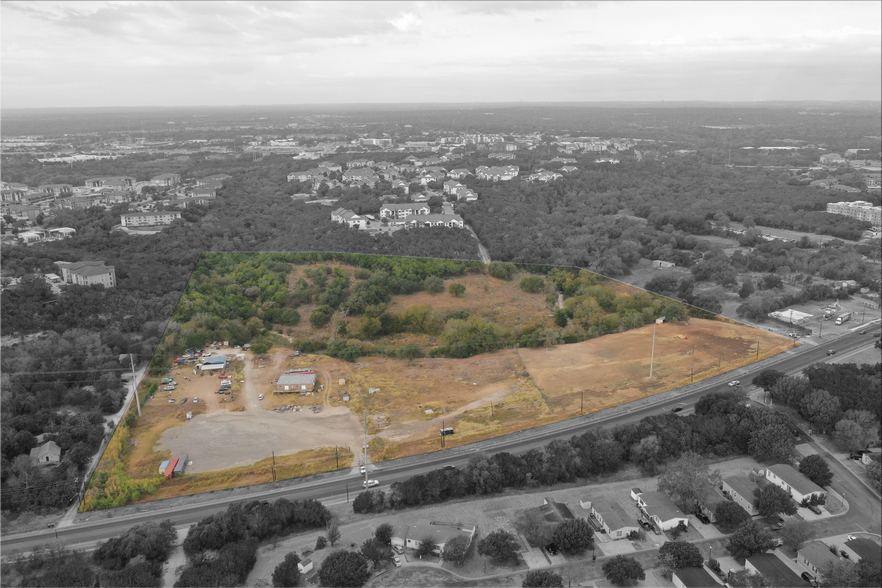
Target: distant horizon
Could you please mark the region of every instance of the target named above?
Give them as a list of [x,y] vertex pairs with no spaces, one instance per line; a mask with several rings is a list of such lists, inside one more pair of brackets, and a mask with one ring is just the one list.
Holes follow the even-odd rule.
[[783,99],[779,100],[650,100],[561,101],[532,101],[510,102],[495,101],[479,102],[341,102],[315,103],[252,103],[232,104],[158,105],[154,104],[132,105],[77,106],[7,107],[0,106],[0,111],[87,110],[127,110],[146,109],[157,110],[190,109],[282,108],[331,108],[354,107],[362,108],[435,107],[448,107],[453,108],[471,106],[515,107],[520,106],[549,106],[598,107],[615,105],[650,107],[658,105],[706,105],[710,106],[725,105],[788,105],[807,104],[830,105],[878,105],[882,108],[882,100],[865,99],[817,100],[810,99],[792,100]]
[[494,104],[515,102],[534,104],[683,103],[861,102],[882,100],[882,2],[765,2],[471,1],[268,2],[257,0],[234,2],[107,1],[81,2],[3,0],[0,6],[0,98],[4,109],[59,108],[195,108],[269,105],[330,105]]

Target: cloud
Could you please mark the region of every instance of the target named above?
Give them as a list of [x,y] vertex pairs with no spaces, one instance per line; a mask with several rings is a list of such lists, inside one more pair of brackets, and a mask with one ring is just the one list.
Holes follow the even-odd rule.
[[387,21],[395,28],[402,32],[408,32],[413,28],[422,24],[422,20],[413,13],[407,12],[405,13],[401,13],[397,18]]

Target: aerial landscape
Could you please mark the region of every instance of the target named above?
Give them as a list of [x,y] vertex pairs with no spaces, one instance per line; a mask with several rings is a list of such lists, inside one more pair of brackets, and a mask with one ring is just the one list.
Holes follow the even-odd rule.
[[861,587],[882,585],[882,55],[882,4],[613,2],[204,2],[9,2],[0,3],[0,194],[0,453],[0,572],[3,586],[420,586]]

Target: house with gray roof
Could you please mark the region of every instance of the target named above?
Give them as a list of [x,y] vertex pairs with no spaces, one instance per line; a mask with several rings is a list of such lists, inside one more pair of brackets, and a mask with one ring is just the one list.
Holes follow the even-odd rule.
[[53,441],[48,441],[42,445],[32,448],[29,455],[31,461],[39,465],[52,465],[60,462],[61,448]]
[[[595,520],[606,532],[611,538],[615,540],[627,538],[628,534],[634,531],[638,531],[639,527],[633,517],[628,515],[622,506],[616,502],[606,500],[590,501],[588,504],[589,516]],[[586,501],[582,501],[583,509]]]
[[774,586],[784,586],[790,588],[811,588],[811,584],[805,580],[791,568],[788,564],[783,561],[773,552],[766,552],[757,554],[747,558],[745,562],[745,569],[751,572],[759,574],[766,578]]
[[828,546],[822,542],[816,540],[803,545],[797,552],[796,562],[806,569],[816,579],[824,575],[825,571],[829,569],[831,565],[835,565],[843,561],[839,556],[831,552]]
[[303,394],[314,391],[317,379],[314,371],[309,370],[283,374],[279,377],[273,387],[273,393],[292,393],[297,392]]
[[723,586],[723,584],[716,575],[709,572],[704,566],[700,567],[689,567],[677,569],[672,576],[672,580],[675,587],[680,588],[714,588],[719,586]]
[[778,486],[789,493],[797,503],[801,503],[805,499],[813,497],[821,498],[826,497],[826,492],[820,487],[803,474],[798,471],[788,464],[778,464],[766,468],[765,475],[766,480]]
[[680,510],[674,502],[667,496],[660,492],[657,491],[653,492],[645,492],[638,495],[636,499],[638,507],[641,511],[652,519],[661,530],[668,530],[677,527],[681,522],[688,527],[689,522],[688,516]]
[[754,491],[758,489],[757,483],[749,477],[739,475],[725,478],[722,480],[723,494],[738,504],[752,516],[757,516],[759,513],[754,503],[755,496]]

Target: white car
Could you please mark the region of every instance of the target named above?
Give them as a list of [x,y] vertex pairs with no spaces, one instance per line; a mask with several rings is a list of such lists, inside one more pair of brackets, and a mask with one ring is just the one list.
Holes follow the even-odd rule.
[[264,394],[260,394],[258,398],[258,399],[262,401],[264,398]]
[[360,474],[364,475],[365,474],[367,470],[366,471],[366,466],[362,465],[361,467],[360,465]]
[[738,380],[734,380],[728,383],[729,388],[730,387],[738,386],[740,385],[740,381]]
[[396,567],[401,567],[403,564],[401,560],[398,556],[394,556],[392,559],[393,563]]
[[194,397],[193,399],[193,403],[198,403],[198,397]]
[[379,482],[376,480],[368,480],[363,482],[363,487],[368,488],[372,488],[378,486],[379,486]]

